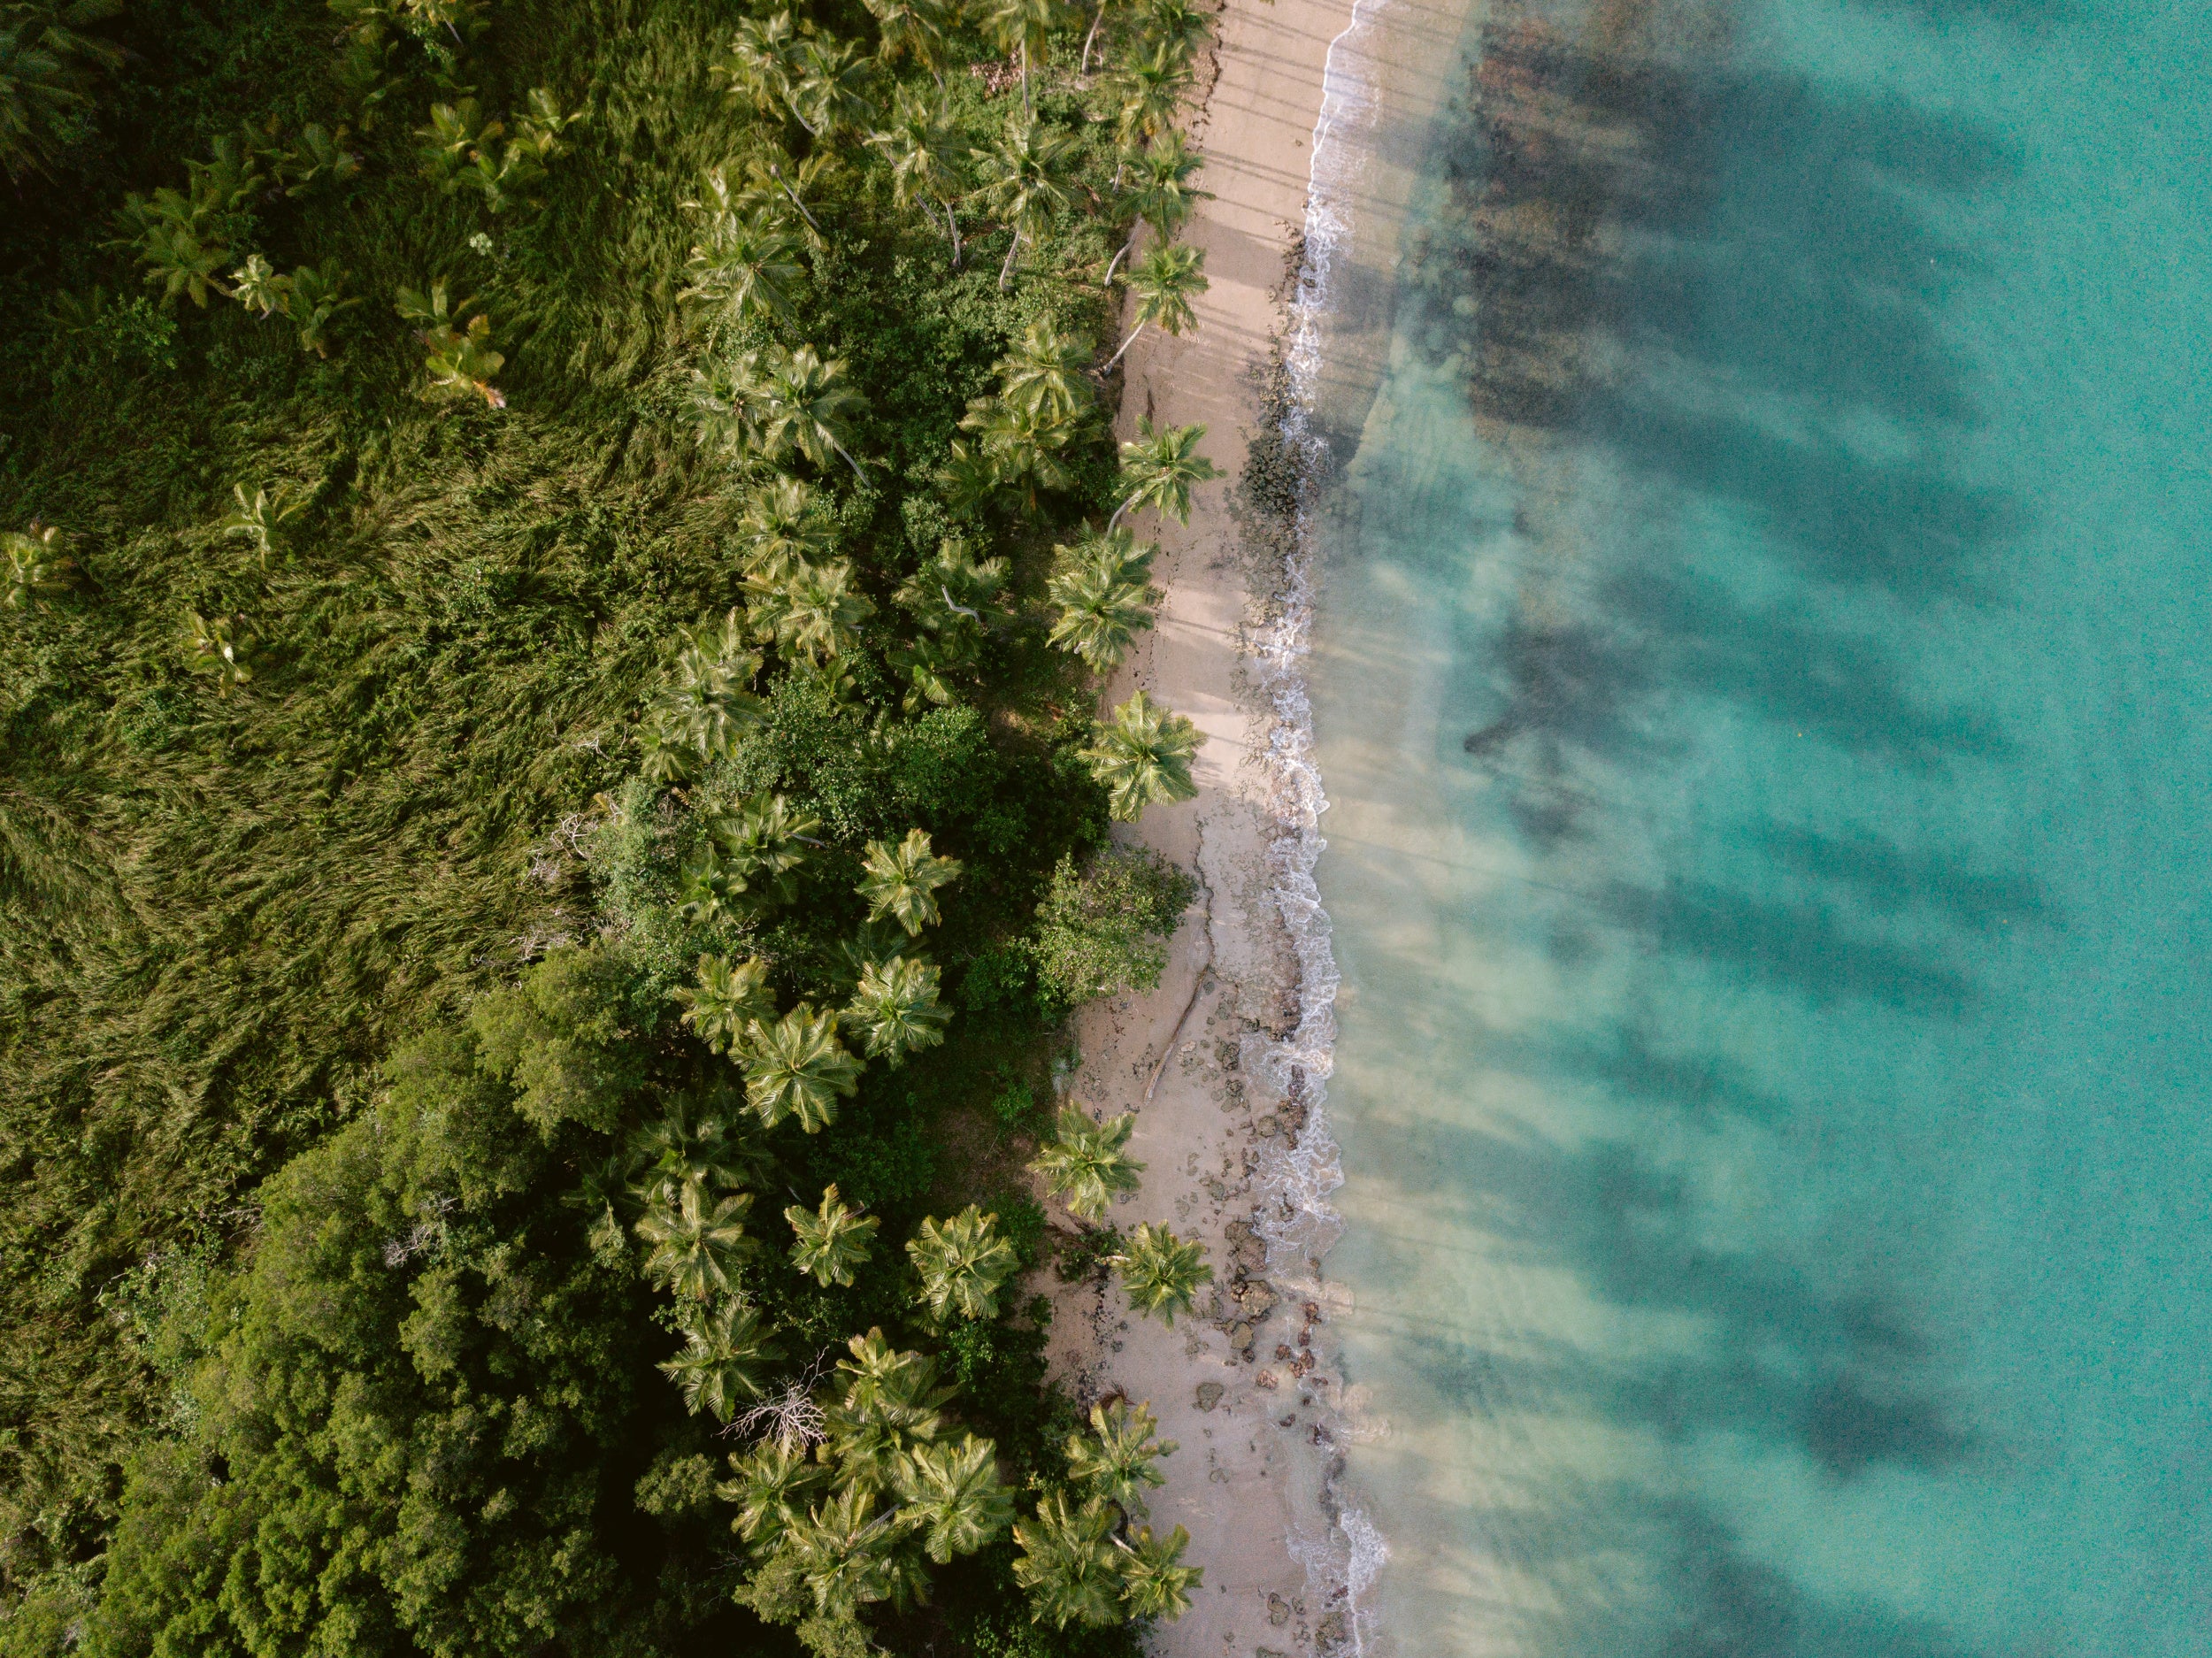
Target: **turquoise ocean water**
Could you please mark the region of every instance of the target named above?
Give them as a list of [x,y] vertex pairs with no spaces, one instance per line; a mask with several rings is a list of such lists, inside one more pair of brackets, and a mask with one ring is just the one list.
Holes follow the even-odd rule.
[[1390,1547],[1363,1639],[1397,1653],[1589,1658],[2180,1658],[2212,1653],[2212,15],[2177,0],[1626,0],[1518,7],[1477,0],[1449,114],[1409,135],[1420,170],[1373,374],[1320,396],[1338,466],[1316,524],[1321,587],[1309,682],[1328,810],[1317,878],[1344,982],[1329,1106],[1347,1176],[1331,1275],[1348,1286],[1349,1482]]

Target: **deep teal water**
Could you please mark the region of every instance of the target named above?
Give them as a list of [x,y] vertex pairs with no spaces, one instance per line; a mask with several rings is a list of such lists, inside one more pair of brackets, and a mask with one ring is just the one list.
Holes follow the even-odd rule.
[[1609,34],[1564,4],[1517,45],[1502,7],[1470,22],[1490,86],[1424,138],[1429,171],[1377,396],[1340,406],[1311,691],[1329,811],[1318,878],[1345,982],[1330,1111],[1344,1148],[1348,1370],[1367,1427],[1349,1474],[1392,1548],[1377,1602],[1394,1651],[1718,1658],[2135,1658],[2212,1654],[2212,20],[2177,0],[1749,0],[1720,8],[1615,5]]

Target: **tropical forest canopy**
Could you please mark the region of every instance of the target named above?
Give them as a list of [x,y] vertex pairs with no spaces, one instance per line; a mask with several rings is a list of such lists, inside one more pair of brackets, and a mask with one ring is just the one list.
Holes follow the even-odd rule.
[[1195,203],[1197,158],[1171,126],[1210,25],[1189,0],[0,0],[0,1654],[1123,1653],[1199,1587],[1181,1531],[1148,1524],[1162,1445],[1142,1401],[1076,1409],[1045,1383],[1036,1263],[1117,1271],[1134,1309],[1172,1321],[1209,1276],[1199,1250],[1163,1228],[1102,1224],[1138,1179],[1127,1119],[1051,1103],[1060,1024],[1081,999],[1156,981],[1189,879],[1108,840],[1109,822],[1190,796],[1194,729],[1141,695],[1102,710],[1097,692],[1158,602],[1139,526],[1213,476],[1191,428],[1110,435],[1118,323],[1182,332],[1205,276],[1176,234]]

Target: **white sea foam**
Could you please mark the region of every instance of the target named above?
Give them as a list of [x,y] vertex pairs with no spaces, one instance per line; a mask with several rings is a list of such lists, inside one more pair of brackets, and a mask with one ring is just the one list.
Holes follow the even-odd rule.
[[[1374,116],[1378,89],[1352,45],[1390,0],[1355,0],[1350,19],[1330,45],[1311,150],[1302,255],[1285,349],[1288,394],[1281,411],[1280,436],[1304,480],[1268,615],[1251,640],[1256,683],[1271,712],[1263,756],[1276,825],[1271,845],[1272,896],[1297,959],[1297,1017],[1289,1036],[1269,1045],[1261,1060],[1276,1088],[1303,1101],[1306,1117],[1293,1150],[1270,1162],[1269,1197],[1258,1224],[1278,1277],[1304,1280],[1341,1230],[1330,1195],[1344,1180],[1325,1107],[1336,1032],[1334,1006],[1340,979],[1332,948],[1330,922],[1313,871],[1326,842],[1318,825],[1329,804],[1315,756],[1312,713],[1302,664],[1310,648],[1318,532],[1312,491],[1326,456],[1313,415],[1334,265],[1348,235],[1351,187],[1360,167],[1356,136]],[[1335,1486],[1333,1470],[1325,1471],[1316,1516],[1291,1539],[1292,1552],[1307,1573],[1310,1603],[1340,1614],[1344,1646],[1364,1653],[1375,1620],[1368,1595],[1389,1550],[1377,1526]]]

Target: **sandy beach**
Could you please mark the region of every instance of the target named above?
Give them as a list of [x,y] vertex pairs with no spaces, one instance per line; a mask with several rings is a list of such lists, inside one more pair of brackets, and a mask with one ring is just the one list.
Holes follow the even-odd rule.
[[1210,283],[1192,333],[1141,338],[1129,351],[1118,433],[1131,436],[1138,420],[1207,426],[1205,450],[1230,480],[1199,490],[1188,526],[1148,517],[1135,526],[1163,547],[1155,576],[1166,595],[1157,622],[1107,689],[1111,702],[1141,687],[1202,727],[1194,802],[1151,810],[1126,834],[1199,874],[1204,889],[1173,941],[1171,964],[1156,991],[1094,1005],[1079,1019],[1072,1096],[1100,1115],[1134,1109],[1145,1183],[1111,1217],[1118,1226],[1160,1221],[1205,1244],[1216,1280],[1196,1318],[1168,1328],[1131,1314],[1117,1286],[1055,1286],[1054,1373],[1083,1403],[1118,1392],[1149,1401],[1178,1450],[1151,1504],[1154,1527],[1187,1526],[1205,1581],[1190,1614],[1154,1636],[1162,1654],[1284,1654],[1356,1648],[1356,1566],[1330,1480],[1340,1468],[1327,1324],[1337,1306],[1321,1272],[1328,1231],[1317,1201],[1333,1183],[1334,1148],[1303,1101],[1325,1069],[1333,982],[1317,905],[1301,925],[1296,892],[1309,871],[1315,808],[1294,670],[1305,623],[1288,524],[1258,522],[1237,488],[1252,442],[1280,426],[1280,363],[1302,280],[1315,278],[1307,235],[1311,158],[1328,84],[1342,85],[1356,23],[1352,0],[1231,0],[1189,134],[1205,156],[1203,202],[1184,238],[1204,250]]

